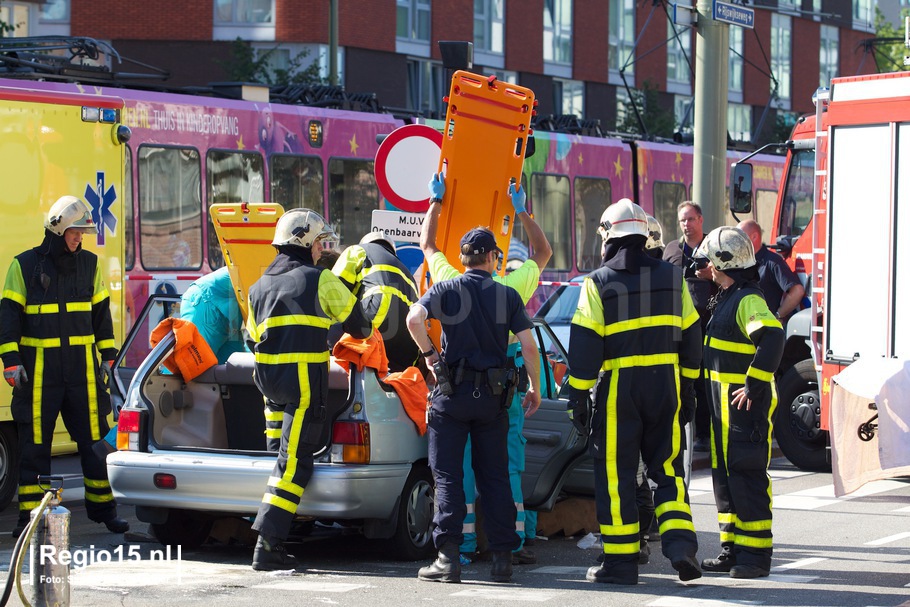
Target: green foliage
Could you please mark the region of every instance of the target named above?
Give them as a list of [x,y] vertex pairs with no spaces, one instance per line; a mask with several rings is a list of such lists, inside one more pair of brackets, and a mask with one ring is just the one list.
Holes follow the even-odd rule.
[[0,19],[0,37],[4,37],[8,35],[12,35],[17,26],[14,24],[8,23]]
[[778,110],[775,116],[775,122],[772,132],[768,141],[783,142],[789,140],[790,136],[799,114],[795,112],[787,112]]
[[910,9],[902,9],[900,13],[900,25],[896,26],[887,19],[880,9],[876,5],[874,26],[876,33],[876,38],[887,38],[898,39],[893,42],[883,42],[876,45],[873,54],[879,73],[904,71],[909,69],[904,64],[904,57],[910,53],[903,43],[904,37],[903,23],[910,14]]
[[622,119],[617,121],[617,128],[619,132],[637,135],[644,135],[636,113],[632,107],[632,103],[637,107],[649,136],[671,138],[676,130],[676,121],[673,111],[662,108],[659,103],[659,90],[650,81],[646,81],[642,89],[631,89],[631,96],[632,102],[626,110]]
[[271,86],[285,84],[325,84],[325,79],[320,77],[318,61],[307,61],[309,50],[305,50],[288,59],[286,68],[274,68],[273,63],[281,49],[280,45],[266,51],[257,51],[247,42],[238,37],[231,45],[231,60],[218,63],[227,70],[229,79],[238,82],[257,82]]

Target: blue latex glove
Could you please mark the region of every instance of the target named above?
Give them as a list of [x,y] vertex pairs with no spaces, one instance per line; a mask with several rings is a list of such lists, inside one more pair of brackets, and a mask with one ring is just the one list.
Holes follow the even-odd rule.
[[523,212],[526,212],[526,194],[519,183],[517,189],[514,183],[510,184],[508,192],[511,199],[516,216]]
[[442,200],[445,192],[445,185],[442,172],[434,175],[430,182],[428,183],[428,187],[431,198]]

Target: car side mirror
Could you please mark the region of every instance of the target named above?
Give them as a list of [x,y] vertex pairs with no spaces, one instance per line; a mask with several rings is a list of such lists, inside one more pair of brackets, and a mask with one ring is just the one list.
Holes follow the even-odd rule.
[[730,199],[730,208],[733,213],[750,213],[752,210],[752,201],[753,197],[752,188],[752,183],[753,169],[751,164],[743,162],[734,164],[731,178]]

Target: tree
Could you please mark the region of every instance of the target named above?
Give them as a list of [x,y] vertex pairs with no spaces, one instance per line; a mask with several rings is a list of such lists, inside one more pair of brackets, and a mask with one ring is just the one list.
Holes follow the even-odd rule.
[[[658,88],[649,81],[646,81],[641,89],[631,89],[631,105],[637,108],[647,130],[647,134],[654,137],[660,137],[671,138],[676,130],[676,122],[673,112],[660,107]],[[617,131],[624,133],[638,135],[645,135],[634,110],[630,107],[626,109],[623,118],[617,121]]]
[[238,37],[232,44],[230,61],[219,62],[228,72],[230,80],[240,82],[259,82],[267,85],[292,84],[325,84],[325,79],[320,76],[318,61],[307,61],[309,50],[305,50],[290,58],[287,68],[272,68],[272,62],[281,45],[264,51],[256,50],[247,42]]
[[[904,66],[904,57],[908,54],[908,50],[904,45],[904,34],[903,27],[897,27],[887,19],[882,11],[876,5],[874,25],[876,32],[876,37],[871,44],[874,59],[879,73],[903,71],[908,70],[908,66]],[[900,13],[900,20],[902,24],[910,14],[910,9],[902,9]]]

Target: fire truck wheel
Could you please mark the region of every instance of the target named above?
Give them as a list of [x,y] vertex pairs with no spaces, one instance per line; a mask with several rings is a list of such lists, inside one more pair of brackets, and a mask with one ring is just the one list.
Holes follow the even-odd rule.
[[392,541],[397,556],[404,560],[424,560],[431,557],[436,553],[432,538],[432,521],[434,513],[434,486],[431,471],[427,465],[418,463],[412,470],[404,486],[399,503],[396,528]]
[[828,433],[819,428],[821,413],[817,376],[812,359],[799,362],[787,371],[778,382],[779,400],[774,423],[774,436],[781,450],[791,463],[803,470],[821,472],[831,472],[831,465],[827,453]]
[[18,439],[14,422],[0,424],[0,511],[2,511],[10,504],[18,486]]

